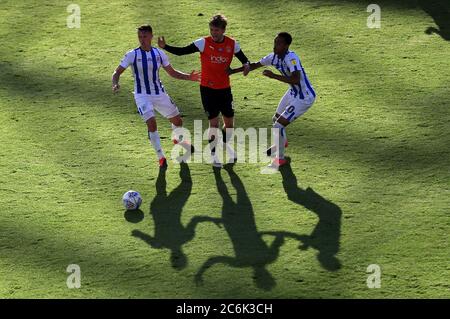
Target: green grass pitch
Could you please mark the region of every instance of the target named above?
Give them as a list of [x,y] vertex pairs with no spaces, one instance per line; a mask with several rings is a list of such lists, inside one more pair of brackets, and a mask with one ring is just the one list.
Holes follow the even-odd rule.
[[[0,223],[0,298],[450,298],[450,191],[450,41],[450,6],[447,1],[376,1],[381,9],[381,28],[367,28],[367,7],[372,1],[283,0],[175,1],[75,1],[81,10],[81,28],[67,28],[67,3],[58,1],[3,1],[0,5]],[[111,94],[111,75],[126,51],[137,47],[136,25],[151,23],[155,36],[164,35],[169,44],[184,46],[209,32],[208,19],[219,11],[229,18],[227,33],[237,39],[252,62],[271,52],[275,34],[283,30],[293,34],[291,49],[297,52],[319,97],[311,109],[288,128],[290,165],[275,175],[260,175],[261,164],[240,163],[216,173],[209,164],[170,165],[164,176],[158,172],[155,151],[149,146],[145,125],[138,116],[132,95],[133,80],[129,69],[121,77],[121,93]],[[287,85],[263,77],[259,69],[248,76],[232,75],[237,127],[269,128],[273,113]],[[182,111],[186,128],[192,129],[194,120],[205,120],[197,83],[172,79],[161,70],[163,85]],[[141,212],[125,213],[120,200],[123,193],[133,188],[144,196]],[[180,57],[168,54],[173,67],[186,72],[199,68],[198,54]],[[81,270],[81,288],[69,289],[66,283],[69,264],[78,264]],[[367,266],[374,264],[381,268],[381,287],[369,289]],[[171,149],[170,124],[158,116],[159,129],[166,152]]]

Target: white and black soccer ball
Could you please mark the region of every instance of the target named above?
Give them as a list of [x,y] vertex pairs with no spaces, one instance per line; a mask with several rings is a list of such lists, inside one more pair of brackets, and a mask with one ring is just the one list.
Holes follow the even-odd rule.
[[139,192],[131,190],[128,190],[123,196],[122,201],[124,206],[126,210],[135,210],[139,208],[142,202],[142,198]]

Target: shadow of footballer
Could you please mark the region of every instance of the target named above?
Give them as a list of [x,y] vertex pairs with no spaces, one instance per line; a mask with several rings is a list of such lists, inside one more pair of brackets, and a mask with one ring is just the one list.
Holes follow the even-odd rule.
[[[177,270],[184,269],[188,263],[187,257],[183,250],[183,245],[194,239],[196,226],[201,222],[210,221],[205,217],[196,216],[192,218],[188,224],[184,226],[181,221],[181,215],[184,206],[188,200],[192,190],[192,181],[188,164],[184,163],[180,163],[180,173],[181,183],[171,192],[167,194],[166,185],[166,168],[160,169],[156,183],[156,194],[150,205],[150,215],[152,216],[155,230],[153,235],[147,234],[139,230],[133,230],[131,235],[142,240],[152,248],[157,249],[169,249],[171,266]],[[143,219],[143,214],[139,211],[134,211],[132,215],[137,212],[136,217],[126,217],[127,220],[139,221]]]

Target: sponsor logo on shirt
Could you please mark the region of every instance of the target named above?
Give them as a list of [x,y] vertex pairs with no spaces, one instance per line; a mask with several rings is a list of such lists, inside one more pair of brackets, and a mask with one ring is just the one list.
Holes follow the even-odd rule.
[[228,63],[229,59],[225,57],[221,56],[215,56],[211,55],[211,59],[210,59],[212,63],[220,64],[224,63]]

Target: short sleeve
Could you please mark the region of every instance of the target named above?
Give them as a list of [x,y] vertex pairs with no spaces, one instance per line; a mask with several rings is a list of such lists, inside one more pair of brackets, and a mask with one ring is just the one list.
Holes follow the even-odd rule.
[[200,38],[198,39],[193,42],[195,46],[199,49],[200,52],[203,52],[205,47],[205,40],[204,38]]
[[285,61],[288,68],[291,73],[295,71],[299,71],[300,69],[300,61],[297,55],[293,53],[292,53],[287,56],[285,60]]
[[168,67],[166,66],[170,65],[170,63],[167,55],[162,50],[156,49],[161,58],[162,66],[164,67]]
[[134,50],[132,50],[125,54],[125,55],[121,61],[120,64],[123,68],[126,68],[134,62],[135,53]]
[[234,54],[238,53],[241,49],[240,44],[236,41],[235,40],[234,50]]
[[272,53],[268,55],[263,58],[259,61],[262,65],[267,66],[272,65],[272,62],[274,58],[274,53]]

